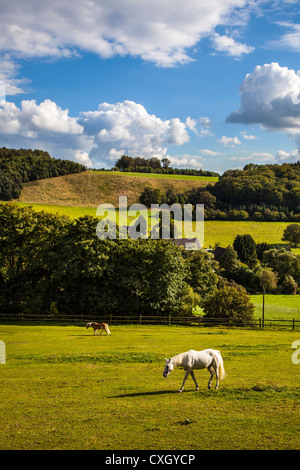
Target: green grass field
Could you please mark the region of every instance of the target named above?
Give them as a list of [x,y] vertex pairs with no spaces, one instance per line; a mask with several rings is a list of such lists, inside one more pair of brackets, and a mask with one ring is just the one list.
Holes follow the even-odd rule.
[[[279,321],[280,320],[288,320],[289,327],[291,327],[291,323],[293,319],[298,322],[300,322],[300,295],[279,295],[265,294],[265,321],[267,322],[273,320]],[[254,318],[257,320],[262,319],[263,297],[262,293],[255,295],[250,295],[251,302],[254,304]],[[203,310],[198,306],[194,313],[196,315],[204,315]],[[275,325],[280,323],[281,326],[285,324],[284,322],[275,323]]]
[[209,176],[202,176],[186,175],[168,174],[148,173],[130,172],[112,171],[114,172],[101,171],[89,170],[89,172],[107,175],[107,174],[119,176],[132,176],[140,178],[162,179],[179,180],[202,181],[213,182],[217,182],[219,179],[219,177]]
[[[50,326],[0,325],[0,339],[6,343],[6,364],[0,364],[1,397],[0,406],[1,421],[0,432],[0,448],[8,450],[96,449],[121,450],[144,449],[168,450],[273,449],[300,449],[299,431],[300,366],[292,363],[292,343],[299,338],[299,332],[285,331],[266,331],[170,326],[111,326],[111,336],[95,336],[83,326]],[[178,368],[165,380],[162,375],[165,358],[192,349],[200,350],[210,347],[219,349],[222,353],[227,374],[218,391],[206,389],[209,375],[206,370],[195,372],[201,390],[196,392],[189,376],[183,394],[177,393],[183,378],[183,371]]]
[[[265,318],[268,320],[290,320],[294,318],[295,320],[300,321],[300,295],[265,295]],[[262,308],[263,298],[262,293],[258,295],[251,295],[251,302],[254,304],[255,308],[254,314],[255,318],[261,318],[262,314]]]

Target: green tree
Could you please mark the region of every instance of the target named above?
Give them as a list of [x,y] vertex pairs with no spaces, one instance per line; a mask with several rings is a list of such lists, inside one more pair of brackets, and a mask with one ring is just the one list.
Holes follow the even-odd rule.
[[297,254],[291,251],[288,251],[283,248],[279,250],[275,249],[271,249],[264,252],[263,257],[263,264],[269,267],[278,274],[281,283],[287,275],[291,275],[298,284],[300,283],[300,255]]
[[295,245],[296,248],[299,243],[300,243],[300,225],[298,224],[291,224],[287,226],[283,233],[282,241],[287,241]]
[[179,248],[171,242],[163,240],[130,240],[117,240],[111,243],[108,264],[104,274],[103,288],[105,292],[106,304],[106,311],[119,315],[136,315],[143,313],[150,315],[164,315],[174,313],[183,294],[186,284],[185,279],[187,270]]
[[233,245],[234,250],[236,251],[241,262],[246,263],[251,269],[257,264],[256,244],[252,236],[248,234],[242,235],[237,235],[234,240]]
[[218,261],[220,267],[224,270],[224,274],[226,278],[231,278],[235,279],[237,275],[241,265],[240,264],[237,253],[233,248],[233,247],[229,245],[225,250],[220,257]]
[[146,186],[143,191],[139,198],[139,202],[147,207],[151,207],[151,204],[161,204],[165,198],[165,195],[160,188],[152,188],[148,186]]
[[165,159],[164,157],[161,161],[163,165],[163,168],[168,168],[170,164],[171,163],[169,159],[165,157]]
[[208,295],[212,293],[216,288],[218,281],[218,276],[216,273],[218,266],[212,255],[211,255],[205,250],[196,250],[194,251],[187,252],[187,257],[186,261],[188,272],[186,279],[186,281],[201,298],[203,299]]
[[277,273],[268,268],[265,269],[264,268],[260,276],[260,284],[263,289],[264,292],[268,292],[272,293],[276,291],[277,287],[278,280],[278,276]]

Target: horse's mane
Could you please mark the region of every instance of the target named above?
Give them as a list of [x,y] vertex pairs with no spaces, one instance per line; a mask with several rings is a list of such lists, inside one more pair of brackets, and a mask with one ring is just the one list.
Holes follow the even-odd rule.
[[185,352],[183,353],[181,353],[172,357],[171,360],[174,364],[175,365],[180,365],[182,362],[183,358],[186,354]]

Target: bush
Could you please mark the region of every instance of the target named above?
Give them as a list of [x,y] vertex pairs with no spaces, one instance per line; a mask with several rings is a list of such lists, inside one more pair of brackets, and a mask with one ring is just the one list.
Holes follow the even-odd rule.
[[254,305],[250,302],[250,298],[246,290],[242,287],[235,284],[233,285],[225,285],[204,300],[202,305],[205,316],[205,318],[211,318],[220,319],[220,324],[244,326],[247,325],[251,325],[253,321],[254,309]]
[[288,275],[287,275],[284,280],[282,284],[282,288],[281,290],[282,294],[289,295],[294,295],[297,293],[298,285],[295,281],[292,276]]

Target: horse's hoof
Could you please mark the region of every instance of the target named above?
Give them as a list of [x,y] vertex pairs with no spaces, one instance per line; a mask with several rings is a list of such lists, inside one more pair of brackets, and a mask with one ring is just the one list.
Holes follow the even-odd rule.
[[182,390],[180,389],[179,388],[178,393],[182,393]]
[[199,391],[199,387],[198,388],[197,386],[196,391]]

